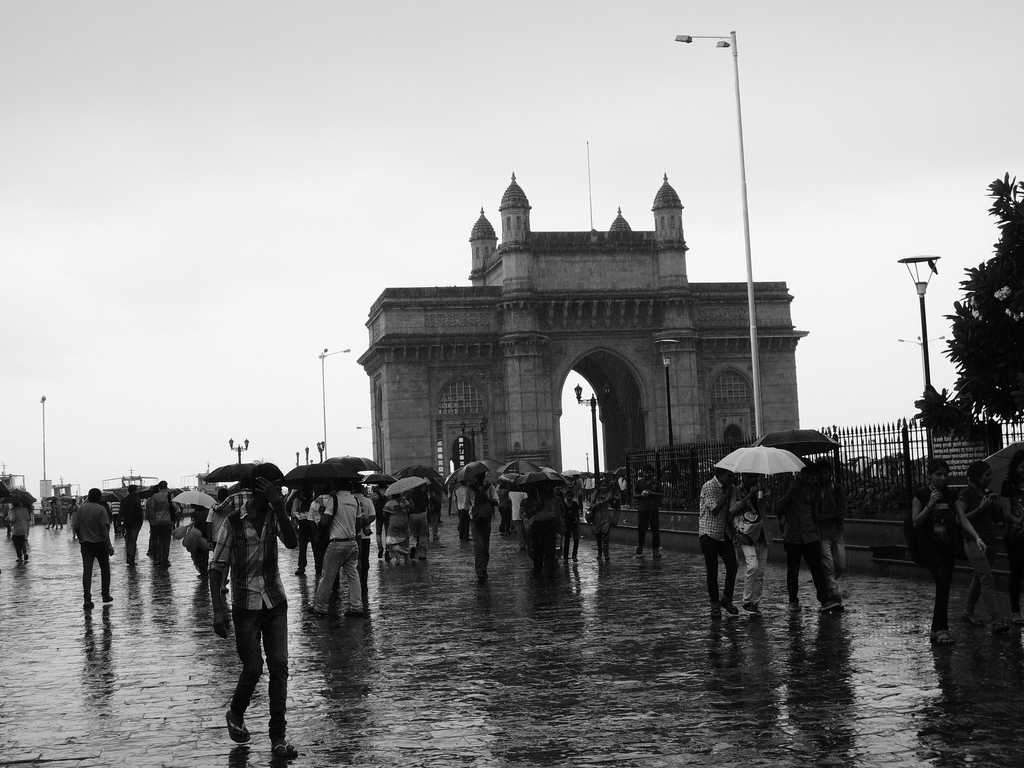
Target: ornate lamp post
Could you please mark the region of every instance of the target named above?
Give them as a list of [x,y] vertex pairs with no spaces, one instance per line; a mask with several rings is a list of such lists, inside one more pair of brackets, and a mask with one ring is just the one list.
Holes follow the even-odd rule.
[[324,452],[326,448],[326,442],[322,441],[318,441],[316,444],[316,447],[319,454],[319,461],[322,463],[324,459]]
[[[924,370],[925,389],[931,385],[930,376],[930,361],[929,357],[925,297],[926,291],[931,278],[938,271],[935,262],[941,257],[925,255],[900,259],[897,262],[906,265],[909,274],[915,286],[919,301],[921,328],[921,340]],[[922,277],[921,271],[922,265],[927,265],[928,269]]]
[[324,450],[326,450],[327,436],[326,403],[325,372],[325,366],[324,361],[326,357],[341,354],[352,352],[350,348],[340,350],[333,352],[329,352],[327,348],[324,348],[321,354],[318,355],[321,362],[322,386],[323,433],[323,438]]
[[[668,444],[670,448],[674,445],[674,440],[672,419],[671,392],[670,374],[669,370],[671,362],[667,349],[662,349],[662,361],[664,369],[666,392],[666,407],[668,438]],[[681,343],[676,339],[659,339],[658,343],[667,345]]]
[[746,259],[748,306],[753,390],[755,418],[755,429],[758,437],[762,434],[761,394],[759,360],[752,266],[746,174],[738,63],[738,49],[736,32],[732,31],[729,36],[706,36],[676,35],[675,41],[690,44],[696,39],[707,39],[716,40],[716,48],[731,48],[734,61],[735,91],[739,142],[739,153],[741,176],[742,213]]
[[577,384],[574,390],[576,398],[578,404],[590,407],[592,424],[592,435],[594,459],[594,474],[596,478],[600,473],[600,462],[598,450],[597,417],[597,406],[598,402],[595,394],[592,393],[588,401],[582,398],[582,386]]
[[233,438],[229,440],[229,449],[237,452],[238,458],[238,463],[241,464],[241,456],[242,452],[248,450],[249,445],[249,441],[247,438],[240,442],[236,442]]

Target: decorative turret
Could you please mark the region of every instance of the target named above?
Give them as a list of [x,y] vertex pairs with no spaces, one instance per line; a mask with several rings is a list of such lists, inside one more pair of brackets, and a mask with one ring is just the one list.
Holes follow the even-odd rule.
[[529,213],[531,207],[525,194],[516,181],[514,172],[510,184],[504,193],[498,209],[501,217],[502,243],[522,243],[526,241],[530,230]]
[[482,207],[479,216],[471,231],[469,241],[471,245],[472,257],[472,268],[471,279],[480,274],[484,268],[493,256],[497,243],[496,235],[493,227],[485,215]]
[[656,240],[659,242],[684,241],[681,217],[683,206],[677,193],[669,183],[665,174],[663,178],[663,183],[656,195],[652,208],[654,215]]
[[617,215],[609,229],[609,234],[615,233],[632,232],[631,227],[622,215],[621,207],[619,207]]

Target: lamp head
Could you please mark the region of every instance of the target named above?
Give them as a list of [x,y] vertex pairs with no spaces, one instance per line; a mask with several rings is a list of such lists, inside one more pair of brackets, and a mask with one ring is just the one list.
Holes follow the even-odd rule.
[[578,404],[582,402],[582,386],[578,383],[574,388],[575,396]]
[[731,46],[729,42],[724,40],[721,40],[716,43],[716,48],[727,48],[731,47]]
[[686,35],[675,35],[675,41],[688,44],[693,42],[692,36]]
[[245,450],[247,450],[249,446],[249,441],[248,439],[244,439],[244,446]]
[[234,442],[233,438],[231,439],[229,439],[229,449],[233,450],[234,448]]

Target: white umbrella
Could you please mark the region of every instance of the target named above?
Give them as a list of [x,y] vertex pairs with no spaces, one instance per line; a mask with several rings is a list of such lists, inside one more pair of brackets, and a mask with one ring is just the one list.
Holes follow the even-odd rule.
[[738,474],[750,474],[773,475],[799,472],[805,465],[803,461],[788,450],[761,446],[739,448],[732,452],[716,463],[714,467],[725,469]]
[[198,491],[186,491],[179,494],[172,499],[173,502],[182,505],[193,505],[207,508],[211,508],[217,504],[216,500],[208,494]]
[[385,496],[396,496],[405,492],[430,483],[428,479],[420,477],[411,476],[402,478],[388,486],[385,492]]

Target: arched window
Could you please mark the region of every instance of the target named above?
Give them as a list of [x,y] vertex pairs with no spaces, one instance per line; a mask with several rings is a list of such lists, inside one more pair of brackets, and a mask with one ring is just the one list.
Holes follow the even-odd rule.
[[716,379],[712,388],[712,399],[715,405],[732,405],[747,404],[751,402],[751,390],[746,380],[739,374],[731,370],[722,374]]
[[442,416],[475,416],[483,413],[483,401],[476,389],[471,382],[464,380],[458,380],[447,385],[441,393],[438,409],[438,414]]

